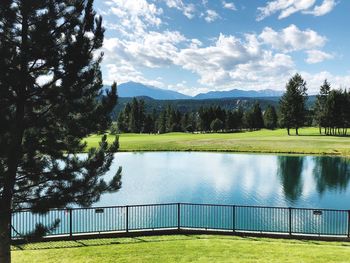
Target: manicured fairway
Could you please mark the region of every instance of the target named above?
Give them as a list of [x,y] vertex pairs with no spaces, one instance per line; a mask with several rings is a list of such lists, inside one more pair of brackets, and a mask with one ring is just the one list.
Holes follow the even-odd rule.
[[[123,151],[219,151],[242,152],[273,153],[321,154],[350,156],[350,137],[320,136],[318,132],[318,128],[305,128],[300,130],[300,136],[288,136],[285,129],[273,130],[264,130],[251,132],[231,133],[216,133],[200,134],[178,133],[171,133],[158,135],[138,134],[122,134],[120,137],[120,150]],[[92,135],[86,139],[89,147],[96,147],[100,139],[100,135]],[[108,138],[112,141],[114,136],[109,135]]]
[[349,262],[350,256],[350,243],[338,243],[307,241],[282,240],[255,238],[245,238],[225,236],[210,236],[180,235],[178,236],[143,237],[133,238],[88,240],[82,241],[57,242],[32,244],[20,248],[23,250],[17,248],[12,252],[13,262],[40,263],[71,263],[96,262],[100,263],[117,262],[234,262],[313,262],[321,263],[338,262]]

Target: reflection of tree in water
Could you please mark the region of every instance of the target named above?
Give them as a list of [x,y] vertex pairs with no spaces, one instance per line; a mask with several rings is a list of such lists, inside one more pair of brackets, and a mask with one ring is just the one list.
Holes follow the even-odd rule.
[[315,157],[315,167],[313,171],[316,183],[317,190],[319,194],[323,194],[327,190],[334,190],[343,191],[347,188],[350,178],[350,165],[349,161],[341,158],[329,157]]
[[303,157],[293,156],[278,156],[278,175],[282,183],[283,188],[285,196],[288,200],[294,202],[299,198],[302,193],[302,182],[301,177],[303,165]]

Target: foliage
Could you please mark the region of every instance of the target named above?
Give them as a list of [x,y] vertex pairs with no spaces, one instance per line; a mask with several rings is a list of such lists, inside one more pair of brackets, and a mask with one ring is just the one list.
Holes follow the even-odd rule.
[[82,152],[86,146],[81,140],[88,135],[106,130],[110,124],[110,113],[117,102],[116,83],[107,91],[101,91],[102,83],[100,65],[102,55],[95,52],[102,47],[104,32],[101,16],[97,16],[93,8],[93,0],[65,0],[61,1],[45,0],[35,1],[13,0],[3,0],[0,6],[0,187],[0,262],[9,262],[9,246],[11,211],[25,207],[39,213],[45,213],[49,208],[62,207],[72,204],[87,206],[98,200],[102,193],[119,190],[121,170],[117,171],[114,178],[108,183],[101,178],[109,168],[113,159],[113,153],[118,150],[119,144],[117,140],[109,146],[104,135],[97,148],[90,150],[85,158],[79,158],[78,153]]
[[281,98],[280,102],[281,124],[282,126],[287,128],[288,134],[290,134],[290,129],[294,127],[298,136],[298,129],[304,126],[306,118],[307,112],[306,108],[307,94],[306,82],[303,79],[299,74],[295,74],[289,81],[286,86],[286,91]]
[[[124,109],[120,113],[117,119],[118,130],[125,133],[133,132],[134,133],[161,133],[159,134],[170,132],[209,132],[221,130],[226,131],[236,131],[244,129],[258,130],[264,127],[264,122],[262,114],[262,110],[258,101],[254,104],[253,108],[246,112],[251,113],[252,123],[243,120],[244,115],[244,111],[241,106],[234,110],[227,110],[223,109],[219,106],[201,107],[198,112],[183,113],[169,105],[157,115],[157,113],[154,109],[153,114],[145,113],[145,101],[134,98],[131,102],[126,104]],[[216,125],[214,130],[212,125],[215,120],[217,127]],[[137,129],[135,129],[137,123]]]
[[320,91],[316,101],[315,108],[315,113],[314,118],[319,127],[320,134],[322,132],[322,128],[324,128],[324,133],[327,135],[347,135],[347,128],[350,127],[350,93],[345,90],[331,90],[330,84],[325,80],[323,85],[320,87]]
[[250,130],[258,130],[264,128],[264,122],[263,118],[262,111],[258,102],[256,102],[251,110],[245,112],[244,117],[244,121],[245,127],[249,129]]
[[269,105],[265,111],[264,114],[263,118],[264,118],[265,127],[272,130],[277,128],[278,118],[276,111],[274,106]]
[[220,119],[216,118],[215,121],[214,119],[210,125],[211,130],[215,132],[217,132],[223,129],[224,126],[222,121]]

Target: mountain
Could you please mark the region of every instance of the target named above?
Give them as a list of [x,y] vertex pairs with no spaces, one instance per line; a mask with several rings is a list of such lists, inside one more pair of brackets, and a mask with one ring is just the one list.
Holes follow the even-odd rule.
[[239,97],[244,98],[242,97],[251,98],[274,97],[279,97],[284,93],[281,91],[277,91],[269,89],[262,90],[256,91],[252,90],[244,91],[246,90],[232,89],[234,90],[224,91],[211,91],[207,93],[202,93],[195,96],[193,97],[196,99],[209,99],[230,98],[235,98]]
[[246,91],[246,90],[235,89],[227,91],[211,91],[207,93],[202,93],[197,95],[193,97],[174,91],[159,88],[152,86],[134,82],[129,82],[118,85],[118,93],[119,97],[147,97],[152,98],[158,100],[177,100],[192,99],[196,100],[211,99],[236,98],[254,98],[275,97],[279,97],[284,93],[281,91],[277,91],[270,89],[261,90],[257,91],[251,90]]
[[161,100],[167,100],[186,99],[191,98],[191,97],[175,91],[167,90],[145,85],[140,83],[132,82],[129,82],[118,85],[118,95],[121,97],[135,97],[146,96],[154,99]]

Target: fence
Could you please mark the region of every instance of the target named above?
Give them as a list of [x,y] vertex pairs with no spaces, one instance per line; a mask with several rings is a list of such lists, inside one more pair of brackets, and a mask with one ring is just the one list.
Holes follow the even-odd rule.
[[140,231],[175,230],[202,230],[209,231],[213,230],[236,233],[270,233],[290,235],[343,237],[350,238],[350,210],[313,209],[299,208],[271,207],[228,205],[192,204],[187,203],[172,203],[168,204],[137,205],[87,208],[53,209],[44,215],[34,214],[28,210],[14,212],[12,220],[12,240],[21,239],[30,233],[40,224],[48,226],[59,220],[59,225],[46,236],[53,236],[72,237],[77,235],[90,234],[113,233],[119,232],[124,233]]

